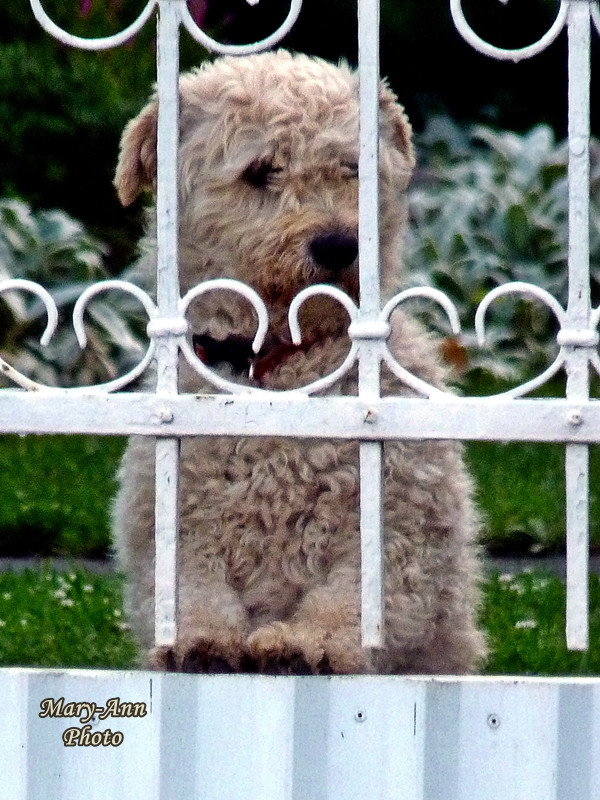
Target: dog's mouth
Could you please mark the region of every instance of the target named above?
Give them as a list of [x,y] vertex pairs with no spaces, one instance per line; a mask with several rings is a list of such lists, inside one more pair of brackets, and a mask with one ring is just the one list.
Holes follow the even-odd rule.
[[233,334],[227,336],[223,339],[218,339],[207,334],[194,334],[192,338],[195,354],[206,366],[217,367],[223,364],[229,365],[233,372],[239,375],[247,377],[260,386],[267,375],[279,367],[290,357],[298,352],[306,352],[315,342],[309,338],[298,345],[272,336],[268,337],[258,354],[253,351],[251,338]]

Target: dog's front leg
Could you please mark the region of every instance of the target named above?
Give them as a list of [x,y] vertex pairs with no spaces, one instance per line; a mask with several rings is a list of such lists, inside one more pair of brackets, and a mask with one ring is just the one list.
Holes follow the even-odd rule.
[[235,591],[223,581],[207,576],[203,582],[191,591],[185,589],[192,583],[182,579],[179,600],[178,633],[174,646],[154,648],[150,656],[150,667],[159,670],[201,673],[231,673],[241,670],[247,631],[247,615]]
[[247,642],[247,668],[254,668],[259,672],[274,674],[346,674],[370,672],[372,668],[370,651],[362,649],[360,641],[360,585],[358,569],[355,565],[342,564],[330,572],[325,582],[309,590],[301,599],[295,612],[288,621],[278,621],[260,627],[249,636]]

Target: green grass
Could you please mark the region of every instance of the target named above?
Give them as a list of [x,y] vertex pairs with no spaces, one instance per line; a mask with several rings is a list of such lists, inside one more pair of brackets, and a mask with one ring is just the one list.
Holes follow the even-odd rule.
[[[82,569],[61,572],[45,567],[39,570],[0,573],[0,666],[21,665],[52,667],[90,667],[123,669],[135,667],[140,663],[138,654],[122,611],[122,580],[116,576],[99,576]],[[484,670],[486,674],[557,675],[600,675],[600,648],[594,645],[600,640],[600,579],[593,575],[590,582],[591,609],[590,632],[592,647],[588,653],[568,652],[565,642],[565,592],[562,580],[541,571],[516,575],[495,575],[486,580],[484,588],[485,600],[481,618],[489,639],[490,657]]]
[[[99,556],[110,550],[109,506],[116,487],[114,475],[123,447],[123,439],[80,436],[25,437],[0,436],[0,555],[56,554]],[[24,664],[46,666],[89,666],[125,668],[136,664],[137,653],[122,615],[121,580],[114,576],[101,577],[78,569],[63,574],[48,570],[0,573],[0,664]],[[467,446],[468,457],[478,485],[478,497],[485,516],[485,541],[490,550],[515,553],[562,548],[564,539],[564,448],[559,445],[472,443]],[[594,646],[600,639],[600,578],[592,575],[590,589],[592,650],[586,655],[567,652],[564,637],[564,585],[557,578],[535,572],[514,577],[496,576],[486,581],[483,626],[489,631],[490,657],[486,670],[490,674],[600,674],[600,649]],[[593,542],[600,543],[600,515],[598,505],[599,448],[591,448],[592,477],[591,518]]]
[[[520,554],[563,550],[565,539],[565,449],[563,445],[518,442],[502,443],[472,442],[467,445],[467,458],[476,482],[478,503],[484,515],[483,543],[494,553]],[[590,450],[590,529],[591,541],[594,546],[600,546],[600,496],[598,491],[600,471],[600,449],[593,446]]]
[[122,580],[116,576],[99,576],[81,568],[61,573],[46,567],[40,570],[28,569],[21,573],[9,571],[0,574],[0,664],[57,667],[95,667],[128,668],[136,664],[137,652],[123,614],[122,599]]
[[0,556],[22,556],[33,554],[97,557],[106,555],[110,547],[110,527],[109,514],[110,500],[116,489],[114,475],[124,444],[123,438],[80,436],[27,436],[4,435],[0,439]]
[[565,638],[565,587],[560,579],[545,572],[536,570],[515,575],[493,575],[485,584],[485,600],[482,612],[482,625],[488,631],[490,654],[485,670],[487,674],[515,674],[548,676],[567,675],[600,675],[600,579],[596,574],[590,577],[590,650],[582,653],[567,650]]

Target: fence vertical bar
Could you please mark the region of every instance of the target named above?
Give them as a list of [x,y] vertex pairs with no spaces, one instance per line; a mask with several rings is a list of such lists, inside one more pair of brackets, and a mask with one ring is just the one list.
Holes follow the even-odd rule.
[[[179,315],[178,242],[178,216],[177,169],[179,98],[178,88],[180,5],[179,0],[160,0],[157,27],[157,82],[158,104],[157,159],[157,299],[159,318],[165,321],[164,334],[157,338],[157,393],[165,398],[178,392],[178,343],[175,330],[169,331],[169,320],[176,321]],[[176,638],[177,598],[178,477],[179,473],[179,440],[174,437],[156,441],[155,560],[155,642],[157,646],[171,645]],[[167,404],[161,413],[168,419],[169,409]]]
[[[377,321],[380,308],[378,193],[379,183],[379,137],[378,128],[379,98],[379,0],[360,0],[358,10],[360,113],[359,195],[360,287],[360,322],[367,323]],[[360,442],[360,479],[361,561],[362,565],[361,592],[362,642],[364,647],[382,647],[384,638],[383,624],[384,604],[383,578],[382,497],[382,469],[383,447],[382,442]],[[380,366],[379,343],[364,337],[360,342],[359,381],[359,396],[367,400],[379,397],[380,385],[379,370]]]
[[[586,2],[570,2],[568,17],[569,125],[568,131],[569,149],[569,293],[567,311],[568,328],[573,331],[588,331],[590,322],[589,239],[589,218],[590,164],[589,151],[590,129],[590,39],[591,27],[590,4]],[[589,514],[588,508],[589,488],[589,449],[587,445],[567,445],[565,463],[566,479],[567,527],[567,646],[574,650],[585,650],[588,646]],[[566,368],[568,377],[566,391],[568,399],[585,403],[589,397],[589,350],[585,347],[567,346]]]

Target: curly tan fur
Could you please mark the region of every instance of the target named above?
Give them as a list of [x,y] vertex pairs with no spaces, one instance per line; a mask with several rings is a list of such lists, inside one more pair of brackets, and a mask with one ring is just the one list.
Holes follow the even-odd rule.
[[[479,569],[473,542],[478,524],[459,444],[447,442],[397,442],[384,445],[386,644],[381,652],[361,648],[358,487],[358,443],[269,438],[198,437],[183,440],[181,449],[179,633],[175,648],[150,652],[150,664],[159,668],[196,671],[244,670],[283,673],[461,673],[475,670],[485,646],[475,624]],[[333,283],[358,298],[357,260],[351,252],[358,228],[358,123],[357,78],[350,68],[282,51],[236,59],[224,58],[181,77],[179,185],[181,282],[184,291],[202,280],[225,276],[242,280],[257,289],[269,309],[273,339],[289,341],[286,318],[289,302],[300,289],[317,282]],[[115,512],[115,544],[129,579],[129,614],[144,646],[152,646],[154,532],[153,441],[132,439],[125,454]],[[380,98],[381,217],[380,240],[383,287],[390,288],[398,277],[406,191],[414,163],[409,123],[391,91],[382,83]],[[301,323],[307,346],[274,364],[261,379],[267,389],[284,389],[299,386],[330,372],[348,352],[347,315],[333,300],[318,298],[303,306]],[[125,130],[115,184],[125,205],[156,182],[156,103],[154,99]],[[197,301],[188,315],[193,329],[221,340],[232,334],[252,336],[257,321],[246,303],[223,291]],[[439,386],[445,380],[434,343],[411,318],[397,312],[389,344],[399,363]],[[185,391],[211,391],[183,364],[180,387]],[[155,242],[151,229],[144,241],[142,262],[150,273],[155,267]],[[356,393],[356,376],[353,372],[336,387],[336,392]],[[385,393],[410,394],[388,374],[383,381]],[[331,267],[341,243],[351,251],[342,267]],[[325,237],[329,255],[317,258],[315,244]]]

